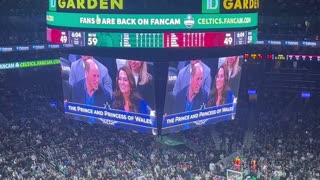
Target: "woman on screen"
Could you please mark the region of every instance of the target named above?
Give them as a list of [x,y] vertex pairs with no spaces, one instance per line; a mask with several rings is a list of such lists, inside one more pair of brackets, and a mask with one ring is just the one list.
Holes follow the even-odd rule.
[[235,95],[237,97],[239,89],[239,85],[241,76],[241,68],[239,64],[240,60],[239,56],[231,56],[226,58],[224,65],[227,68],[228,72],[228,84],[232,91]]
[[225,66],[220,66],[214,80],[211,92],[210,93],[209,98],[208,107],[219,106],[230,103],[234,102],[233,101],[234,96],[229,86],[228,85],[228,72]]
[[151,109],[155,109],[155,96],[154,92],[155,90],[153,86],[153,79],[152,75],[148,73],[147,64],[147,62],[145,61],[128,60],[126,64],[130,69],[134,77],[135,83],[137,87],[138,91],[141,95],[144,100],[146,101],[151,108]]
[[149,114],[150,112],[146,102],[142,99],[138,91],[137,87],[135,83],[134,77],[129,67],[128,66],[124,66],[119,69],[117,76],[116,83],[116,89],[113,95],[114,99],[113,101],[112,108],[115,109],[122,110],[128,112],[132,112],[145,114]]

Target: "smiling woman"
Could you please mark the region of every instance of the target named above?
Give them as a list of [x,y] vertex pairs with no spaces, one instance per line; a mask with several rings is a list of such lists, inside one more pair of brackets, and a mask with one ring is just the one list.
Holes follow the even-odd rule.
[[124,4],[123,0],[58,0],[58,7],[61,9],[85,9],[92,10],[96,9],[103,10],[113,9],[122,10],[123,8],[123,4]]
[[114,99],[112,104],[112,108],[114,109],[121,110],[127,112],[132,112],[137,113],[148,114],[150,113],[147,104],[142,98],[138,90],[137,86],[135,82],[134,76],[129,66],[124,66],[119,69],[117,76],[116,83],[116,90],[115,90],[113,95]]
[[233,93],[232,93],[228,84],[228,71],[226,67],[222,66],[220,66],[216,75],[214,79],[212,89],[209,96],[211,96],[207,105],[208,107],[219,106],[230,103],[232,103],[233,99]]

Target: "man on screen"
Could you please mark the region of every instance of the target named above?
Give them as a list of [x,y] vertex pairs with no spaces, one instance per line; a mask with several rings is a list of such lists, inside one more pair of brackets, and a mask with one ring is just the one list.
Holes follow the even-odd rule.
[[84,62],[85,73],[85,79],[81,80],[75,84],[74,85],[72,89],[72,102],[94,106],[96,106],[103,107],[105,103],[111,103],[111,94],[101,85],[100,80],[100,72],[98,67],[94,60],[90,59],[89,59]]
[[91,56],[81,56],[81,57],[79,60],[72,62],[70,71],[69,80],[70,85],[72,86],[85,78],[85,62],[90,59],[91,60],[93,60],[98,68],[100,75],[100,81],[102,86],[111,94],[112,94],[112,81],[109,74],[107,67],[106,67],[98,61],[96,60]]
[[191,76],[189,82],[190,84],[177,93],[174,107],[175,109],[175,113],[178,113],[185,112],[193,110],[200,109],[203,104],[207,102],[208,96],[206,92],[202,87],[203,78],[204,74],[204,70],[201,62],[199,62],[191,65]]
[[172,94],[175,95],[184,88],[189,85],[189,81],[191,74],[191,69],[192,65],[197,64],[195,63],[200,63],[202,67],[203,71],[203,80],[202,87],[208,95],[210,91],[212,79],[210,73],[211,75],[211,71],[209,67],[200,60],[191,60],[190,63],[179,71],[177,79],[175,83],[174,88]]

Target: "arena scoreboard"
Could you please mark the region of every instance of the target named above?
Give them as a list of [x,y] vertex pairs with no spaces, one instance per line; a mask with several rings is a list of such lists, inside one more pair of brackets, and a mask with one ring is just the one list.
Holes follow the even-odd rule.
[[47,24],[47,39],[49,43],[65,44],[69,44],[77,46],[98,47],[131,48],[209,48],[252,44],[257,41],[257,33],[259,0],[211,0],[193,1],[189,0],[179,5],[179,1],[163,1],[159,2],[142,1],[132,2],[128,0],[49,0],[49,7],[46,18]]
[[102,32],[95,32],[73,31],[62,30],[47,28],[47,38],[49,42],[55,43],[72,44],[78,46],[101,47],[133,48],[205,48],[229,46],[251,44],[256,41],[257,34],[257,30],[220,32],[161,32],[146,32],[124,33]]

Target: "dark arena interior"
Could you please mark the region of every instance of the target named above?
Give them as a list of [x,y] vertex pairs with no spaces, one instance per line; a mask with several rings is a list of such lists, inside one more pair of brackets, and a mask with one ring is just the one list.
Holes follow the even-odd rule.
[[303,1],[299,0],[183,0],[24,0],[18,1],[0,0],[1,7],[0,64],[0,179],[5,180],[89,180],[132,180],[298,180],[320,180],[320,0]]

